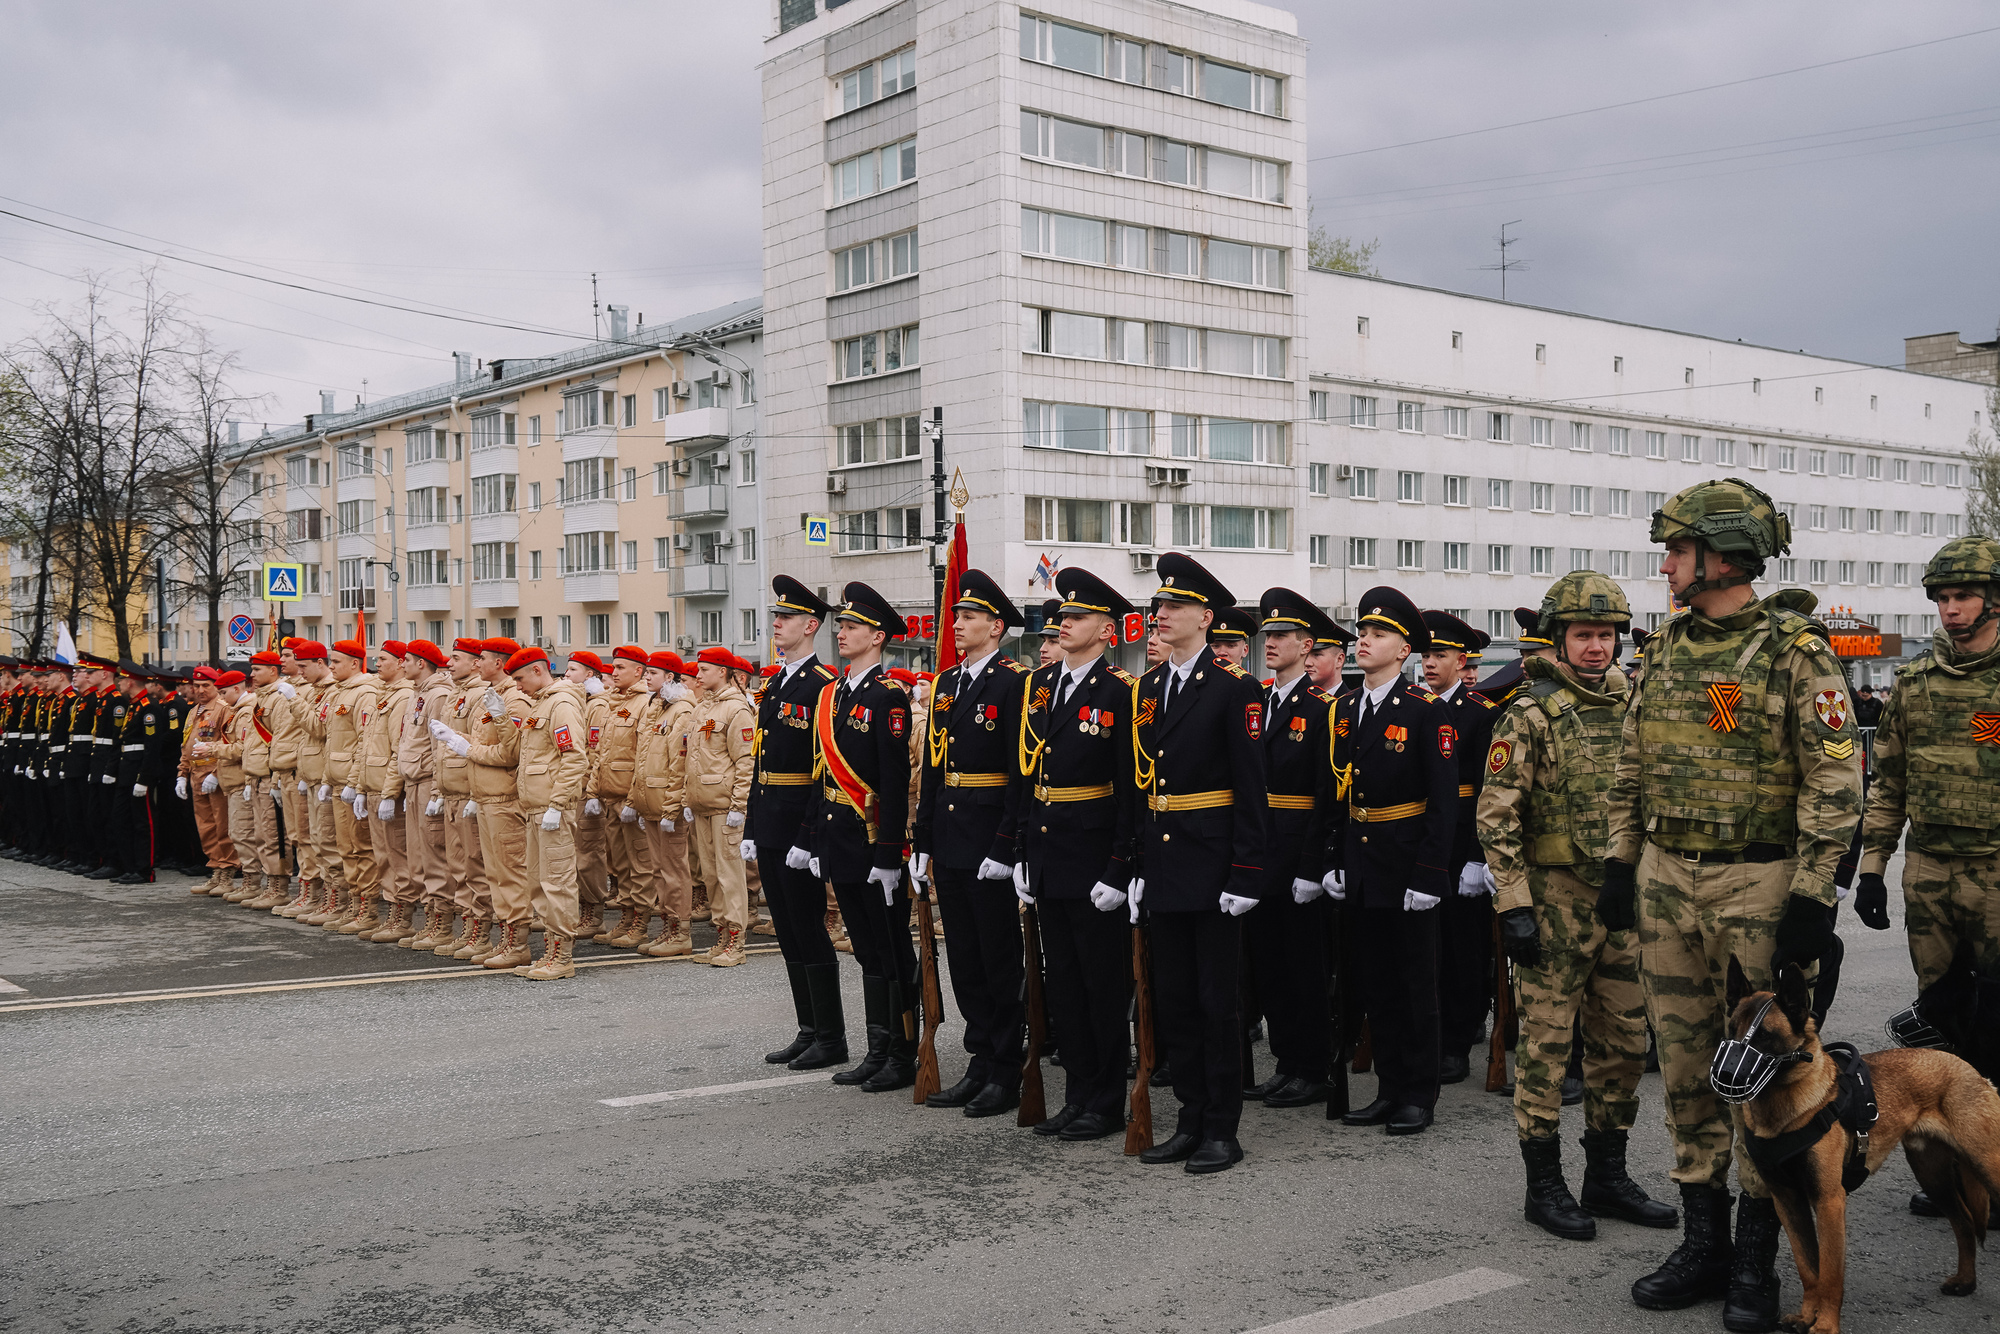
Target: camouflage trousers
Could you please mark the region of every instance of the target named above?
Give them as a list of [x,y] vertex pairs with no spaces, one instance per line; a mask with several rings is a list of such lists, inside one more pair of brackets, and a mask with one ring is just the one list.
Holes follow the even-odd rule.
[[1947,971],[1961,942],[1970,944],[1981,975],[2000,975],[2000,853],[1981,857],[1935,856],[1907,846],[1902,881],[1909,949],[1920,991],[1932,985]]
[[[1710,1069],[1727,1019],[1726,978],[1730,957],[1737,958],[1754,987],[1769,988],[1776,927],[1789,895],[1795,862],[1699,865],[1646,842],[1637,868],[1640,969],[1647,1014],[1655,1033],[1666,1097],[1666,1121],[1677,1159],[1671,1175],[1676,1182],[1725,1189],[1736,1140],[1745,1134],[1739,1111],[1722,1102],[1709,1083]],[[1746,1154],[1736,1161],[1740,1183],[1746,1194],[1766,1198],[1770,1193]]]
[[1638,970],[1638,947],[1634,932],[1607,933],[1594,913],[1597,891],[1563,868],[1530,868],[1529,880],[1542,947],[1541,967],[1515,969],[1514,985],[1520,1035],[1515,1052],[1514,1108],[1520,1139],[1554,1137],[1560,1130],[1561,1086],[1570,1060],[1577,1017],[1581,1009],[1585,1122],[1591,1130],[1627,1130],[1634,1123],[1646,1049],[1646,1021]]

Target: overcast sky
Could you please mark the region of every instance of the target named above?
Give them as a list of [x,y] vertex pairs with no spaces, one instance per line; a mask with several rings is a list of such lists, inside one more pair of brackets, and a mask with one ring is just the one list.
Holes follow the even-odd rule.
[[[1519,218],[1509,296],[1518,301],[1895,365],[1904,335],[1956,329],[1986,340],[2000,320],[2000,169],[2000,31],[2000,10],[1976,1],[1495,5],[1486,0],[1386,5],[1302,0],[1295,7],[1311,47],[1311,188],[1321,223],[1359,240],[1378,239],[1384,277],[1496,295],[1499,224]],[[0,207],[230,268],[589,337],[593,270],[603,296],[657,323],[758,292],[759,72],[766,0],[655,0],[651,3],[343,3],[320,6],[7,0],[0,80]],[[268,396],[262,416],[287,423],[318,407],[317,389],[380,397],[448,378],[451,350],[487,357],[536,353],[573,341],[400,313],[165,262],[159,279],[242,358],[241,388]],[[73,300],[84,269],[129,292],[146,257],[0,216],[0,343],[32,330],[37,302]],[[1926,41],[1934,44],[1779,77],[1758,77]],[[1746,78],[1738,87],[1659,97]]]

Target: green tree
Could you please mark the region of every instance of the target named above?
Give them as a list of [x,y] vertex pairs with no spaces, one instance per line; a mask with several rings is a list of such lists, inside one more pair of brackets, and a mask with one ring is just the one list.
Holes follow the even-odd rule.
[[1380,244],[1379,238],[1359,244],[1344,236],[1332,236],[1324,225],[1315,223],[1309,210],[1308,254],[1310,267],[1377,277],[1380,271],[1373,261]]

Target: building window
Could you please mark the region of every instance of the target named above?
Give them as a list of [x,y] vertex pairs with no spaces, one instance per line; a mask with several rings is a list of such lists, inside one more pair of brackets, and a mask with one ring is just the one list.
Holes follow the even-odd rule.
[[1450,337],[1450,343],[1451,349],[1455,351],[1462,350],[1462,345],[1463,336],[1462,331],[1452,331]]
[[627,572],[637,572],[639,567],[638,544],[637,540],[627,540],[622,545],[622,556],[621,567]]
[[1546,447],[1552,445],[1553,433],[1553,420],[1548,418],[1530,417],[1530,445]]
[[1370,467],[1354,467],[1350,473],[1348,496],[1352,499],[1377,499],[1377,469]]
[[1330,536],[1322,534],[1309,535],[1308,543],[1309,563],[1316,567],[1328,567],[1330,563]]
[[1153,545],[1154,506],[1150,503],[1134,502],[1118,502],[1117,507],[1117,540],[1120,545],[1146,547]]
[[[475,516],[515,512],[517,476],[513,474],[492,474],[473,478],[471,482],[472,512]],[[438,494],[442,498],[442,490]]]
[[1170,509],[1171,539],[1175,546],[1194,547],[1202,545],[1202,506],[1186,504],[1174,504]]
[[655,615],[654,644],[666,644],[671,642],[671,617],[669,612],[656,610]]
[[587,644],[591,646],[608,646],[610,642],[610,616],[607,612],[586,615],[587,631]]
[[1554,549],[1550,547],[1530,546],[1530,574],[1540,576],[1552,575],[1554,571]]
[[1920,535],[1927,537],[1935,536],[1935,514],[1928,512],[1919,514],[1920,526]]
[[1309,496],[1327,496],[1329,492],[1330,465],[1322,463],[1309,463],[1308,468],[1308,482]]
[[1934,463],[1926,461],[1919,464],[1919,484],[1926,486],[1935,485],[1936,467]]
[[1531,500],[1531,511],[1539,513],[1553,513],[1553,502],[1554,484],[1534,482],[1530,484]]
[[1494,510],[1511,510],[1511,480],[1493,478],[1488,480],[1488,508]]
[[1592,487],[1571,485],[1570,490],[1570,512],[1574,515],[1588,515],[1593,513],[1592,502]]
[[1423,423],[1424,408],[1421,402],[1398,401],[1398,429],[1403,432],[1422,433],[1424,428]]
[[1748,447],[1748,466],[1753,469],[1762,470],[1767,467],[1768,446],[1764,443],[1752,441]]
[[1020,115],[1021,155],[1102,170],[1104,166],[1106,130],[1100,126],[1023,110]]
[[1630,517],[1630,490],[1610,487],[1607,491],[1607,513],[1613,517]]
[[1309,414],[1311,419],[1317,421],[1327,421],[1329,417],[1329,404],[1330,394],[1326,391],[1313,390],[1309,392]]
[[1646,454],[1649,459],[1655,459],[1664,460],[1667,456],[1667,442],[1666,433],[1657,431],[1647,431],[1645,435],[1646,445]]
[[1838,582],[1844,585],[1851,585],[1855,583],[1856,561],[1843,559],[1837,562],[1837,576]]
[[616,534],[612,532],[589,532],[565,536],[562,573],[568,575],[616,571]]
[[754,563],[758,559],[757,544],[757,530],[752,527],[738,529],[738,563]]
[[1534,360],[1538,363],[1546,363],[1546,345],[1538,343],[1534,345]]
[[1108,543],[1107,513],[1108,505],[1105,501],[1028,497],[1024,509],[1024,540],[1031,542],[1091,543]]
[[1898,483],[1906,483],[1908,479],[1908,459],[1899,458],[1894,461],[1893,470],[1893,480]]
[[1397,497],[1399,503],[1407,503],[1422,504],[1424,497],[1424,473],[1411,471],[1399,471],[1397,477],[1398,490]]
[[1204,100],[1272,116],[1282,115],[1281,93],[1282,85],[1280,79],[1203,59],[1201,63],[1201,96]]
[[1446,541],[1443,545],[1443,569],[1448,572],[1470,572],[1470,544],[1465,542]]
[[1827,471],[1827,452],[1823,449],[1809,449],[1808,454],[1808,474],[1815,476],[1825,476]]
[[906,277],[918,271],[917,232],[912,230],[898,235],[835,252],[833,257],[834,263],[835,290],[839,292]]
[[1570,422],[1570,449],[1577,452],[1593,452],[1592,427],[1591,423]]
[[704,644],[720,643],[723,636],[723,613],[718,610],[696,612],[697,639]]
[[1447,475],[1443,479],[1443,502],[1446,506],[1457,507],[1469,507],[1471,503],[1470,477]]
[[1376,568],[1376,539],[1371,537],[1350,537],[1347,542],[1347,565],[1351,568],[1371,569]]
[[1487,416],[1487,439],[1492,442],[1511,443],[1511,413],[1489,412]]
[[529,510],[538,512],[543,508],[541,483],[534,482],[529,484]]
[[1837,519],[1839,531],[1846,532],[1853,532],[1856,512],[1854,508],[1844,506],[1837,509]]
[[843,380],[871,376],[910,368],[919,364],[918,325],[910,325],[839,341],[834,344],[836,378]]
[[1702,459],[1701,448],[1701,439],[1698,435],[1684,434],[1680,437],[1681,449],[1680,456],[1683,462],[1692,463],[1700,463]]
[[1443,419],[1442,433],[1447,437],[1464,438],[1469,432],[1469,410],[1465,408],[1446,407],[1442,409]]
[[531,580],[540,580],[543,576],[543,554],[541,550],[531,550],[529,563]]
[[1944,469],[1944,485],[1950,488],[1956,488],[1960,486],[1961,469],[1959,464],[1945,464]]
[[1285,510],[1241,507],[1213,506],[1210,510],[1209,544],[1214,547],[1279,551],[1289,549],[1289,512]]
[[841,204],[900,186],[916,178],[916,140],[912,138],[835,163],[832,168],[834,204]]
[[1624,551],[1610,551],[1606,553],[1609,574],[1615,578],[1630,578],[1630,559],[1631,553]]
[[[557,619],[557,645],[566,647],[572,643],[572,618],[568,615],[559,615]],[[478,624],[483,628],[484,624],[483,618]]]
[[1714,462],[1721,466],[1734,466],[1736,462],[1735,441],[1727,438],[1717,438],[1714,443]]
[[1808,581],[1813,584],[1823,584],[1827,582],[1827,576],[1828,562],[1823,559],[1808,560]]
[[1813,504],[1808,506],[1808,527],[1814,531],[1824,531],[1827,526],[1826,522],[1827,508],[1824,504]]
[[1398,570],[1423,570],[1423,552],[1424,544],[1421,540],[1400,539],[1396,540],[1396,561]]
[[474,544],[472,548],[473,580],[477,582],[500,580],[511,580],[516,578],[516,543],[489,542]]
[[1487,567],[1489,573],[1500,575],[1511,575],[1513,571],[1512,557],[1513,549],[1511,545],[1492,544],[1488,546]]
[[1613,456],[1626,457],[1630,456],[1630,428],[1614,427],[1607,427],[1607,452]]
[[1572,547],[1569,551],[1569,572],[1581,572],[1593,570],[1592,550]]
[[1376,426],[1378,400],[1372,396],[1351,395],[1349,400],[1350,406],[1349,425],[1357,427],[1372,428]]
[[842,113],[851,111],[915,86],[916,73],[915,52],[913,46],[843,75],[837,81]]

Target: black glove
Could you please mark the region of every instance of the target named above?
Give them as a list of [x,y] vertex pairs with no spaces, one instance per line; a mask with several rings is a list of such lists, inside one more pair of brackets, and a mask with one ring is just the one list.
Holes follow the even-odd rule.
[[1542,961],[1542,948],[1537,924],[1532,908],[1522,907],[1501,912],[1497,919],[1501,945],[1508,959],[1519,967],[1539,968]]
[[1636,869],[1633,864],[1607,858],[1605,862],[1604,882],[1596,903],[1598,917],[1608,931],[1628,931],[1636,928]]
[[1874,930],[1884,930],[1891,926],[1887,908],[1887,887],[1882,875],[1864,873],[1859,878],[1859,884],[1855,892],[1855,913],[1863,923]]
[[1798,895],[1791,895],[1776,929],[1776,941],[1771,967],[1774,976],[1788,964],[1808,965],[1821,959],[1830,949],[1835,936],[1834,926],[1835,908]]

